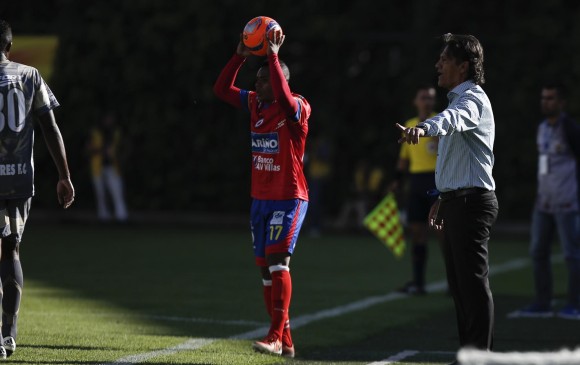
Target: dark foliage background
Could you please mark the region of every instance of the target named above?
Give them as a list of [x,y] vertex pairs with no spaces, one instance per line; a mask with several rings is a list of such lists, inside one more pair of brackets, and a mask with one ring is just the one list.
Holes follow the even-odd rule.
[[[446,32],[475,34],[485,48],[486,90],[494,107],[497,128],[495,177],[503,218],[526,219],[534,198],[536,157],[535,150],[535,129],[541,118],[538,107],[540,86],[544,80],[561,79],[571,88],[569,111],[577,117],[580,110],[578,83],[580,64],[580,3],[565,0],[459,1],[427,0],[405,1],[299,1],[289,2],[220,0],[212,1],[109,0],[94,2],[66,0],[25,1],[0,3],[0,16],[11,22],[15,34],[58,34],[59,47],[51,86],[62,106],[56,113],[66,142],[78,195],[77,206],[92,206],[92,193],[84,147],[88,129],[106,110],[116,110],[121,117],[125,135],[123,160],[129,206],[135,210],[180,210],[226,212],[247,211],[249,185],[248,116],[216,100],[211,90],[214,80],[235,49],[239,33],[247,21],[257,15],[270,15],[280,23],[288,37],[280,53],[292,71],[291,89],[307,97],[313,108],[310,137],[324,136],[334,144],[332,184],[325,191],[325,203],[330,215],[345,196],[355,162],[362,157],[385,169],[387,178],[392,174],[398,151],[397,134],[392,124],[414,116],[411,101],[416,85],[436,82],[434,67],[441,45],[437,37]],[[36,144],[37,190],[36,206],[53,206],[56,174],[44,146]],[[252,59],[245,65],[236,84],[250,89],[260,60]],[[439,90],[439,110],[446,106],[445,91]]]

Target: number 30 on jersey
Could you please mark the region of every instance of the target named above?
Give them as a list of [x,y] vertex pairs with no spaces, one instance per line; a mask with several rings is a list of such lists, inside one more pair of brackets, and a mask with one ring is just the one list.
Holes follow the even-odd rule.
[[13,132],[18,133],[24,128],[25,110],[25,99],[23,91],[17,88],[13,88],[0,94],[0,132],[3,131],[6,126]]

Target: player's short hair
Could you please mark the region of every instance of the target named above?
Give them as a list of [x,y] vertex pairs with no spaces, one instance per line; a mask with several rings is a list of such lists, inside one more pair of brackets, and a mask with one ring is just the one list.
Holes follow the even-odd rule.
[[[280,60],[278,60],[284,75],[284,76],[287,82],[288,81],[290,80],[290,72],[288,67],[285,62],[279,59]],[[262,63],[261,67],[264,67],[268,68],[269,67],[269,63],[267,59]]]
[[567,100],[568,96],[568,91],[565,85],[562,83],[558,81],[547,81],[549,82],[544,82],[541,89],[556,90],[557,95],[560,100]]
[[10,26],[9,23],[4,20],[0,19],[0,52],[5,52],[9,44],[12,43],[12,31]]
[[457,35],[449,33],[442,36],[444,44],[444,48],[447,47],[447,54],[459,62],[463,62],[467,61],[469,64],[468,75],[468,79],[472,80],[475,84],[480,85],[485,84],[483,63],[484,61],[484,55],[482,46],[478,39],[472,35]]

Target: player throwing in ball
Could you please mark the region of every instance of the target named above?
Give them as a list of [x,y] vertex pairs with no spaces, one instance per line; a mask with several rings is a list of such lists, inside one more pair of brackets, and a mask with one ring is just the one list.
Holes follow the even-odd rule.
[[219,98],[234,106],[250,113],[252,163],[251,190],[252,201],[251,210],[251,226],[256,264],[261,267],[264,297],[267,311],[271,318],[271,327],[265,339],[253,343],[254,350],[293,358],[295,352],[290,332],[289,311],[292,287],[289,265],[308,206],[307,184],[303,171],[303,159],[311,109],[309,103],[301,96],[291,92],[288,83],[290,76],[289,68],[278,58],[278,52],[286,37],[279,31],[275,31],[270,34],[267,53],[267,60],[257,73],[254,91],[242,90],[234,86],[236,75],[250,53],[240,37],[236,52],[222,71],[214,86],[214,91]]

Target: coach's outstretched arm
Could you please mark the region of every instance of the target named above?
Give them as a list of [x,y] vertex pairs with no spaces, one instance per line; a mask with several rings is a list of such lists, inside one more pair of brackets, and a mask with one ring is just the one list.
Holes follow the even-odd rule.
[[70,174],[67,161],[64,143],[59,129],[56,123],[52,110],[49,111],[38,116],[40,126],[43,133],[46,144],[56,166],[59,174],[59,180],[57,184],[57,195],[59,203],[66,209],[74,202],[74,189],[70,178]]

